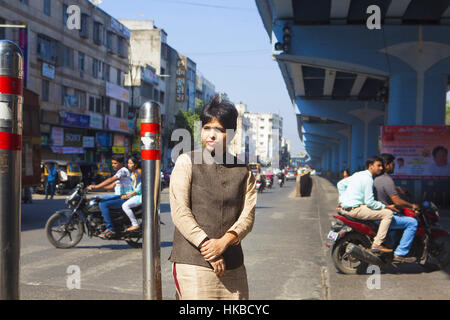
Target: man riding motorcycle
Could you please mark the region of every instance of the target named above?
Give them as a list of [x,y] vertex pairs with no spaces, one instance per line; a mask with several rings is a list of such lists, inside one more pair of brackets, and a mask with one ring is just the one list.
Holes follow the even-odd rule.
[[[397,189],[392,178],[388,175],[393,173],[395,168],[395,157],[390,154],[381,154],[380,158],[383,159],[383,163],[384,173],[374,178],[375,195],[376,199],[386,205],[396,205],[410,208],[414,210],[419,208],[418,204],[413,204],[401,199],[397,192]],[[411,263],[416,261],[416,257],[407,257],[411,247],[417,229],[418,223],[416,219],[402,215],[395,212],[390,225],[391,230],[404,230],[404,231],[399,244],[394,252],[394,261]]]
[[381,220],[378,231],[371,248],[373,251],[386,252],[394,251],[382,245],[384,241],[388,231],[393,215],[392,211],[399,211],[392,205],[385,205],[374,199],[373,188],[373,177],[379,175],[383,170],[382,159],[376,157],[372,157],[366,160],[366,166],[367,170],[354,173],[353,175],[338,182],[337,186],[339,193],[339,197],[340,207],[345,215],[362,220]]

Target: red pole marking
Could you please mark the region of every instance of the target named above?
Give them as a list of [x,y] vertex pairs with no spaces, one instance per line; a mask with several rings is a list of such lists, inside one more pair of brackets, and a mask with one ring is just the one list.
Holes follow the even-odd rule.
[[9,94],[22,95],[23,91],[22,84],[22,79],[5,76],[0,76],[0,94]]
[[22,137],[21,135],[13,134],[5,132],[0,132],[0,149],[5,150],[10,150],[17,151],[22,149]]
[[141,123],[141,137],[144,137],[146,132],[160,134],[160,125],[157,123]]
[[141,150],[141,160],[161,160],[161,151],[159,150]]

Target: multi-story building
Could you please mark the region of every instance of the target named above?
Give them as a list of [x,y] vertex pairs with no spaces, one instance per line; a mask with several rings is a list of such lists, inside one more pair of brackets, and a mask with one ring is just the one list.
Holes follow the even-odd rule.
[[240,160],[249,162],[249,156],[251,136],[251,123],[249,117],[245,116],[247,112],[247,106],[241,103],[239,104],[235,104],[235,106],[238,111],[237,125],[235,135],[233,139],[230,143],[229,149],[233,154],[237,155]]
[[244,117],[249,119],[251,126],[249,137],[250,158],[256,155],[256,160],[262,163],[266,164],[270,163],[273,167],[277,167],[279,163],[282,132],[282,118],[278,114],[266,113],[245,113]]
[[201,104],[207,104],[216,93],[215,92],[215,88],[214,84],[197,71],[196,80],[196,107],[200,105]]
[[126,85],[130,86],[130,95],[134,96],[133,107],[138,108],[147,100],[152,100],[158,103],[161,107],[161,114],[165,117],[167,105],[167,68],[168,63],[167,50],[167,33],[162,29],[155,26],[153,21],[149,20],[118,20],[122,23],[130,30],[130,51],[129,55],[130,67],[130,72],[126,76]]
[[[130,143],[129,139],[134,130],[134,122],[128,119],[129,92],[123,87],[124,76],[128,71],[128,54],[129,30],[105,12],[86,0],[61,0],[57,1],[43,0],[0,0],[0,24],[27,24],[27,29],[7,28],[2,30],[0,37],[14,41],[21,47],[25,57],[25,87],[40,95],[42,147],[42,159],[82,160],[95,161],[109,159],[112,153],[128,154]],[[68,12],[69,6],[75,6],[77,10]],[[80,24],[75,24],[74,13]]]

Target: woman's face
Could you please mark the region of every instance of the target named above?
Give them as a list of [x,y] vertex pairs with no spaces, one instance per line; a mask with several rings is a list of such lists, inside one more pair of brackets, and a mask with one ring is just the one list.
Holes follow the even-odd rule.
[[220,123],[217,118],[212,118],[212,120],[207,123],[202,127],[201,136],[202,144],[211,152],[222,149],[224,152],[226,145],[226,130]]
[[129,170],[131,171],[135,171],[136,167],[136,166],[132,160],[130,159],[129,158],[128,163],[127,165]]

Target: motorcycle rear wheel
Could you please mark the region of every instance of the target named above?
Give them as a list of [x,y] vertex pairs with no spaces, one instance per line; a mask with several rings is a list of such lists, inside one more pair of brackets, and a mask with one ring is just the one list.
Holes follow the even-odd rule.
[[439,255],[434,258],[438,261],[438,266],[442,269],[444,269],[450,265],[450,235],[444,235],[444,236],[437,238],[439,239],[434,240],[435,244],[439,247]]
[[66,249],[71,248],[77,245],[81,240],[83,236],[83,223],[82,219],[78,216],[74,217],[70,220],[70,213],[65,214],[63,213],[55,213],[48,219],[45,228],[47,237],[49,241],[54,247],[59,248]]
[[366,237],[354,232],[352,232],[347,234],[336,242],[332,249],[332,253],[331,253],[333,262],[337,270],[344,274],[365,274],[367,270],[368,264],[365,262],[360,261],[352,257],[346,253],[346,249],[347,245],[351,243],[355,245],[364,247],[365,248],[370,248],[370,243]]

